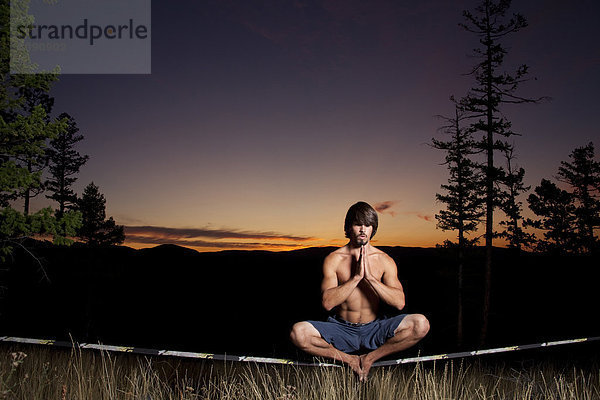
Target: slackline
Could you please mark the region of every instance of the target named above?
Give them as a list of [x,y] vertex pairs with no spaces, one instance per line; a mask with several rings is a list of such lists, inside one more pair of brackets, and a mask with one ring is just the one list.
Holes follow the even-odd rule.
[[[287,359],[247,356],[238,356],[221,354],[203,353],[151,349],[134,347],[69,342],[65,341],[0,336],[0,342],[43,345],[59,347],[87,349],[135,354],[159,356],[167,356],[198,359],[239,362],[251,362],[255,363],[323,367],[341,367],[340,364],[318,362],[314,363],[301,362]],[[522,345],[504,347],[472,351],[433,355],[375,362],[372,366],[389,366],[429,361],[453,359],[508,352],[541,348],[594,341],[600,340],[600,336]]]

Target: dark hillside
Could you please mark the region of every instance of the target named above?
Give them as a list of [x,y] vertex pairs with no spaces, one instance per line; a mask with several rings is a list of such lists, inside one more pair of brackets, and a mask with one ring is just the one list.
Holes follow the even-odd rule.
[[[203,253],[172,245],[165,245],[137,251],[126,247],[94,248],[79,246],[64,248],[36,242],[33,251],[42,261],[50,281],[44,280],[38,264],[21,251],[15,251],[15,260],[9,267],[0,320],[3,335],[65,339],[71,335],[78,341],[207,352],[238,354],[284,355],[294,353],[288,342],[288,330],[295,321],[322,318],[326,315],[320,304],[321,261],[334,248],[313,248],[286,252],[238,251]],[[524,343],[580,336],[600,336],[600,322],[590,314],[600,303],[597,285],[599,274],[598,259],[589,257],[555,257],[527,254],[518,255],[506,249],[497,249],[494,273],[490,341],[489,346]],[[433,328],[421,346],[422,352],[451,351],[455,349],[456,267],[453,254],[447,250],[417,248],[381,247],[396,260],[407,299],[405,312],[426,314]],[[476,348],[483,284],[482,253],[474,256],[465,267],[465,312],[466,348]]]

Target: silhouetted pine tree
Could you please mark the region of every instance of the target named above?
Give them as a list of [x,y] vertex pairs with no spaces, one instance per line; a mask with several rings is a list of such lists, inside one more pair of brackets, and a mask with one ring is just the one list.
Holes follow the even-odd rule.
[[569,155],[571,162],[562,161],[557,177],[559,181],[566,183],[572,187],[572,195],[575,203],[576,237],[576,241],[580,253],[590,253],[598,248],[598,239],[594,234],[594,229],[600,227],[600,162],[594,160],[594,146],[591,141],[588,145],[577,148]]
[[441,117],[447,122],[441,129],[445,134],[450,135],[450,139],[446,141],[432,139],[432,147],[446,152],[444,164],[448,166],[449,174],[448,184],[440,185],[446,194],[436,194],[436,200],[446,204],[446,208],[434,216],[438,220],[437,227],[445,231],[457,231],[457,242],[445,241],[445,247],[456,247],[458,258],[458,297],[457,320],[457,344],[462,346],[463,330],[463,301],[462,303],[464,253],[466,248],[471,246],[479,240],[478,236],[469,240],[465,235],[476,230],[483,216],[483,199],[480,194],[481,174],[470,157],[477,152],[470,130],[461,128],[461,122],[467,117],[456,108],[454,118]]
[[504,139],[515,134],[511,129],[511,124],[500,111],[500,105],[507,103],[513,104],[535,102],[542,99],[528,99],[516,95],[517,87],[527,80],[528,67],[522,64],[512,75],[501,70],[507,51],[501,43],[505,37],[527,26],[525,18],[518,13],[507,19],[506,14],[510,6],[511,0],[482,0],[481,4],[475,8],[475,12],[466,11],[462,12],[467,23],[459,25],[479,38],[481,46],[474,49],[475,56],[479,60],[470,73],[474,78],[476,84],[460,102],[466,111],[471,112],[476,121],[472,123],[473,130],[484,134],[479,146],[485,153],[487,159],[482,167],[485,176],[486,210],[486,222],[485,241],[486,249],[484,298],[483,307],[483,319],[480,338],[480,345],[485,342],[487,334],[491,287],[493,232],[493,212],[499,201],[495,186],[503,174],[494,163],[494,152],[503,151],[509,146]]
[[531,226],[544,231],[544,238],[537,241],[537,249],[543,252],[563,254],[573,252],[576,248],[576,239],[575,235],[576,221],[575,213],[576,208],[572,194],[565,190],[559,188],[552,182],[546,179],[542,179],[541,184],[534,189],[534,193],[529,195],[527,200],[530,208],[533,213],[540,218],[535,220],[529,219],[526,220],[526,226]]
[[105,205],[106,201],[104,195],[100,193],[99,188],[92,182],[85,188],[82,196],[78,203],[78,209],[82,214],[82,224],[77,236],[90,245],[101,246],[123,243],[125,238],[123,226],[116,225],[112,217],[106,220],[106,216]]
[[505,229],[498,235],[507,239],[509,247],[520,250],[523,246],[528,247],[534,243],[535,239],[534,235],[524,231],[523,227],[521,224],[523,219],[522,214],[522,202],[518,200],[518,197],[529,190],[531,186],[524,186],[523,181],[525,173],[524,169],[515,165],[514,160],[513,148],[511,146],[504,150],[506,165],[505,173],[500,184],[505,190],[500,191],[500,202],[499,207],[504,213],[507,218],[499,223]]
[[51,175],[45,184],[48,191],[53,194],[45,196],[48,198],[54,200],[59,203],[59,208],[56,214],[59,219],[64,214],[65,210],[72,209],[76,206],[77,197],[72,188],[72,186],[77,179],[75,176],[90,157],[86,155],[81,155],[73,147],[84,138],[83,135],[77,134],[79,130],[73,117],[66,113],[62,113],[59,117],[59,119],[66,121],[67,126],[65,130],[60,132],[56,138],[50,141],[50,145],[46,152],[49,162],[49,171]]

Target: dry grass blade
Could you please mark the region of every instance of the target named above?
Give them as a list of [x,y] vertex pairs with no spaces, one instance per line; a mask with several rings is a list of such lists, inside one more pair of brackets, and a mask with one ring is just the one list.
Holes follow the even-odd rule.
[[282,366],[227,364],[215,362],[183,362],[176,359],[168,361],[138,356],[76,350],[69,351],[29,346],[11,347],[0,347],[0,399],[119,400],[175,399],[182,400],[218,399],[319,400],[405,399],[409,400],[466,399],[554,399],[559,400],[576,399],[591,400],[600,398],[600,370],[596,367],[565,367],[547,363],[514,369],[499,365],[488,366],[475,362],[447,362],[375,369],[367,383],[360,383],[349,369]]

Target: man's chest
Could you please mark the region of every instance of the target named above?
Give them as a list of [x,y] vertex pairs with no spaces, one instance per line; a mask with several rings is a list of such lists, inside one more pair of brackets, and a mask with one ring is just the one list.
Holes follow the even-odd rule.
[[[354,260],[350,263],[339,265],[336,271],[337,279],[339,285],[343,284],[350,280],[353,276],[358,274],[360,272],[358,263]],[[373,260],[369,260],[369,267],[370,272],[377,280],[381,281],[383,277],[384,270],[378,262]]]

